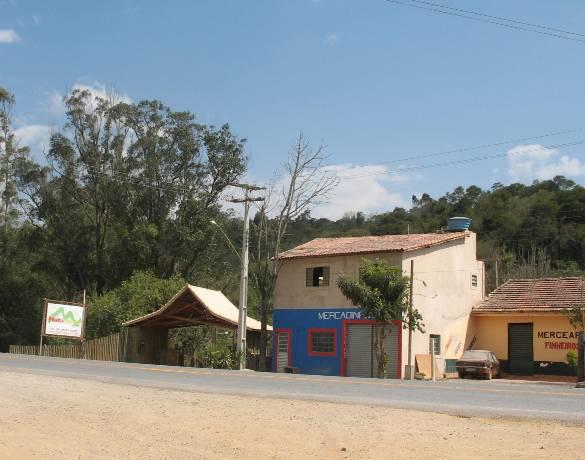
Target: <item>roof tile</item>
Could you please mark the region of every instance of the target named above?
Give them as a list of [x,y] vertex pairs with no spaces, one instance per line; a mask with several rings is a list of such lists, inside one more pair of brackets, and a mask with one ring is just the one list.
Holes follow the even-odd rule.
[[401,252],[414,250],[441,244],[468,236],[470,232],[453,232],[447,233],[372,236],[356,237],[326,238],[317,238],[280,254],[278,258],[284,260],[298,258],[360,254],[387,252]]
[[585,303],[585,278],[575,277],[561,278],[521,279],[511,279],[494,291],[482,302],[473,308],[473,313],[477,314],[488,313],[523,312],[557,312],[576,305]]

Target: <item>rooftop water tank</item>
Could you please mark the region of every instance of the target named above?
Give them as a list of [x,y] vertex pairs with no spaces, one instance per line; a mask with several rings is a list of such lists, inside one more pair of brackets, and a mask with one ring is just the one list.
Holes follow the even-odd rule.
[[453,217],[448,219],[448,231],[453,232],[463,232],[468,230],[471,224],[472,219],[465,217]]

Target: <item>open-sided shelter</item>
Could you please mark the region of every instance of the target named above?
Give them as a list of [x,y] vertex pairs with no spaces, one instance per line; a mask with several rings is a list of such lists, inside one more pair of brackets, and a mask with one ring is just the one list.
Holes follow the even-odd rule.
[[[206,325],[235,330],[238,326],[239,310],[219,291],[194,286],[186,285],[162,307],[156,311],[124,323],[124,327],[128,328],[126,347],[126,359],[131,362],[158,364],[168,364],[168,329],[202,325]],[[253,347],[259,342],[260,322],[252,318],[248,317],[246,322],[248,347]],[[273,330],[269,325],[267,330]]]

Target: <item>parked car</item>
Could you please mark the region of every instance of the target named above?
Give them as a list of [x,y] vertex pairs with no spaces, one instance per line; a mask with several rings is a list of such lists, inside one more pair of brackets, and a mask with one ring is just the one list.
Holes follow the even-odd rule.
[[501,377],[501,370],[499,361],[491,351],[483,350],[468,350],[463,353],[463,355],[456,363],[456,367],[460,378],[463,378],[467,375],[469,375],[491,379],[495,377]]

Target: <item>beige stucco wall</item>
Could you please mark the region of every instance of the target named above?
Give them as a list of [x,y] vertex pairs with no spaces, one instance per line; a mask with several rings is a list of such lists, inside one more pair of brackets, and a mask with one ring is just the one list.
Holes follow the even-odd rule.
[[[526,314],[508,315],[500,314],[492,316],[473,316],[474,330],[469,333],[476,338],[473,349],[485,349],[493,351],[499,359],[508,360],[508,323],[533,323],[534,361],[567,362],[566,355],[572,346],[577,344],[577,338],[569,336],[576,332],[565,316],[559,313],[549,314]],[[550,338],[553,331],[554,336]]]
[[[401,253],[386,253],[384,254],[370,254],[328,257],[304,258],[288,260],[281,263],[278,275],[274,296],[274,309],[297,308],[301,309],[318,308],[352,308],[351,304],[343,295],[336,285],[336,281],[342,274],[358,278],[360,262],[362,258],[381,259],[397,266],[401,265]],[[330,266],[330,286],[312,287],[306,287],[306,268]]]
[[[440,246],[404,253],[402,266],[406,275],[410,270],[410,261],[414,259],[414,281],[413,292],[414,306],[422,315],[426,333],[415,332],[413,336],[413,354],[429,354],[429,340],[431,334],[441,335],[441,358],[452,359],[460,357],[466,346],[469,319],[472,307],[483,300],[484,287],[483,262],[476,260],[476,233],[468,232],[466,239],[456,240]],[[408,364],[408,332],[403,333],[403,363]],[[477,276],[477,287],[472,287],[472,274]]]

